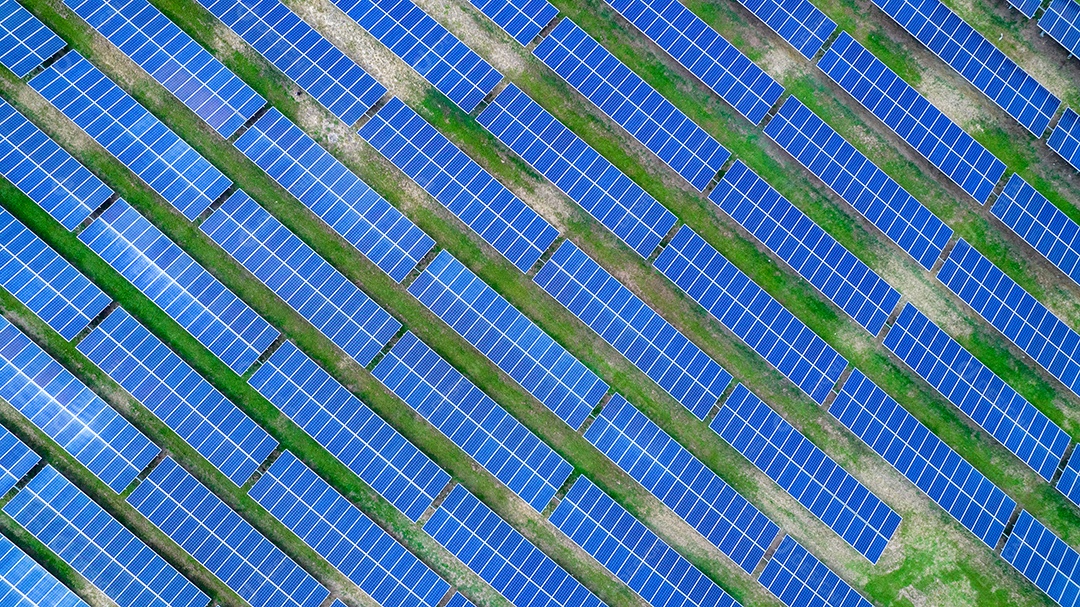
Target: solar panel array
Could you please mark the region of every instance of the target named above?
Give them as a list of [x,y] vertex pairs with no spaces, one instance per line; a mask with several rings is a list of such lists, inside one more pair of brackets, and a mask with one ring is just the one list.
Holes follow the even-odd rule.
[[245,372],[280,334],[275,329],[125,201],[118,200],[78,235],[80,239],[188,331],[201,343],[237,373]]
[[362,68],[278,0],[197,0],[293,81],[349,126],[354,123],[386,93],[386,89]]
[[482,466],[538,511],[542,511],[572,472],[573,467],[535,435],[413,334],[405,334],[381,360],[371,373],[389,389],[478,462]]
[[727,171],[719,184],[709,195],[709,199],[751,233],[770,250],[873,335],[877,335],[900,299],[900,294],[865,264],[739,160]]
[[200,229],[324,335],[363,366],[367,365],[401,327],[400,323],[285,226],[242,191],[238,190],[200,225]]
[[93,283],[7,211],[0,209],[0,285],[66,339],[71,340],[108,306],[111,300]]
[[251,497],[364,591],[380,605],[399,605],[403,607],[436,607],[451,586],[306,466],[290,452],[285,451],[269,468],[250,491]]
[[170,458],[166,458],[141,482],[127,499],[129,503],[176,543],[253,607],[317,607],[329,596],[329,591],[213,493]]
[[526,46],[558,15],[558,10],[546,0],[469,0],[472,4],[487,16],[519,43]]
[[1080,594],[1080,554],[1062,540],[1025,510],[1022,510],[1000,555],[1056,602],[1065,607],[1075,605]]
[[1026,17],[1030,19],[1034,16],[1035,12],[1039,9],[1042,4],[1040,0],[1009,0],[1009,4],[1021,12]]
[[4,428],[0,428],[0,496],[4,495],[10,490],[39,463],[42,459],[16,437]]
[[1071,108],[1067,108],[1058,122],[1047,141],[1048,146],[1056,152],[1076,169],[1080,171],[1080,115]]
[[608,385],[547,334],[444,249],[409,287],[409,292],[518,383],[574,429],[578,429],[608,390]]
[[844,384],[839,395],[829,408],[829,412],[965,527],[993,549],[1000,538],[1016,505],[1014,501],[871,381],[856,369]]
[[401,281],[434,246],[434,241],[333,156],[275,109],[271,108],[235,141],[236,147],[297,199],[379,268],[397,281]]
[[30,80],[29,84],[52,104],[190,220],[194,220],[231,186],[232,182],[208,161],[93,65],[76,52],[71,51]]
[[764,132],[906,252],[929,271],[933,267],[954,232],[949,227],[794,96],[790,96],[764,128]]
[[808,0],[739,0],[743,5],[803,55],[808,60],[813,58],[836,29],[837,25]]
[[[1080,55],[1080,6],[1073,0],[1051,0],[1046,10],[1038,22],[1039,28],[1049,35],[1066,49],[1072,55]],[[1028,0],[1038,8],[1042,3],[1035,3],[1035,0]],[[1033,8],[1028,16],[1033,16],[1035,9]]]
[[0,0],[0,39],[0,63],[21,79],[65,47],[65,42],[15,0]]
[[272,437],[122,308],[117,308],[77,345],[78,349],[238,486],[242,485],[279,445]]
[[113,191],[70,154],[4,100],[0,100],[0,174],[41,207],[68,230],[72,230],[85,220],[112,195]]
[[740,383],[733,391],[710,424],[714,431],[870,561],[876,563],[901,521],[899,515],[759,398]]
[[1074,449],[1056,485],[1057,489],[1075,504],[1080,505],[1080,449]]
[[471,112],[494,88],[503,78],[499,72],[410,0],[331,0],[334,4],[466,112]]
[[1051,481],[1070,443],[1069,435],[1019,394],[967,350],[915,308],[913,304],[907,303],[884,339],[884,345],[950,401],[1047,481]]
[[423,529],[514,605],[518,607],[600,607],[604,604],[594,595],[462,486],[456,485],[425,525]]
[[818,403],[823,403],[847,365],[847,361],[785,308],[687,226],[683,226],[653,263],[658,269],[738,337]]
[[764,515],[694,456],[621,396],[616,393],[603,408],[600,415],[587,429],[584,436],[618,466],[637,481],[748,573],[752,573],[779,532],[779,527]]
[[1023,180],[1019,175],[1014,172],[991,208],[990,212],[1075,282],[1080,283],[1080,226]]
[[707,187],[731,154],[709,134],[568,18],[563,18],[533,51],[547,66],[592,102],[606,115],[629,132],[642,144],[700,191]]
[[939,280],[1046,370],[1075,392],[1080,393],[1080,336],[985,257],[961,239],[953,249],[937,275]]
[[395,96],[361,127],[359,134],[377,150],[523,272],[527,272],[557,238],[559,232],[418,114]]
[[60,558],[121,607],[205,607],[211,600],[125,527],[50,466],[37,473],[22,490],[3,507],[4,511]]
[[371,487],[412,520],[416,521],[450,480],[449,475],[290,342],[284,342],[250,378],[249,383],[273,404]]
[[535,282],[576,316],[700,419],[706,417],[732,379],[731,375],[707,354],[636,295],[567,239],[534,277]]
[[814,606],[819,607],[871,607],[871,604],[846,582],[789,536],[785,536],[761,573],[759,580],[770,592],[790,607]]
[[0,537],[0,602],[8,607],[87,607],[86,603],[62,584],[46,570],[40,566],[7,539]]
[[161,451],[158,447],[27,336],[0,316],[0,396],[117,493],[122,492]]
[[459,593],[455,593],[447,603],[446,607],[476,607],[469,600]]
[[671,607],[733,607],[739,605],[733,598],[585,477],[581,476],[574,483],[551,515],[551,522],[651,605]]
[[759,124],[782,94],[783,87],[677,0],[607,0],[609,4],[639,30],[754,124]]
[[1005,165],[878,59],[843,31],[817,64],[820,69],[908,143],[925,158],[980,203],[985,203],[1004,173]]
[[676,217],[639,186],[518,88],[511,83],[477,116],[478,122],[617,236],[643,257],[648,257],[676,223]]

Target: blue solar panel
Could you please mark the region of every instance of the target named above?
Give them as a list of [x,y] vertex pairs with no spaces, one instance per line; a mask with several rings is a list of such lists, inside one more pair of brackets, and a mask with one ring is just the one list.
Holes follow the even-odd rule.
[[522,45],[527,45],[558,15],[558,10],[546,0],[470,0],[471,3]]
[[409,292],[535,397],[574,429],[578,429],[608,390],[608,385],[530,320],[446,251],[442,251],[409,287]]
[[899,246],[929,271],[954,233],[949,227],[803,104],[794,95],[786,100],[777,113],[765,126],[764,132]]
[[1080,602],[1080,554],[1063,541],[1025,510],[1022,510],[1002,550],[1001,556],[1062,607],[1072,607]]
[[1080,284],[1080,226],[1027,183],[1017,174],[1013,174],[992,207],[990,212],[1074,281]]
[[826,52],[818,64],[819,68],[941,171],[980,203],[985,203],[1004,173],[1005,165],[868,51],[844,31]]
[[360,252],[395,280],[401,281],[435,245],[433,240],[347,168],[277,110],[271,108],[235,141],[236,147],[290,193]]
[[0,174],[41,207],[68,230],[72,230],[85,220],[112,195],[113,191],[84,166],[4,100],[0,99]]
[[51,467],[45,467],[2,510],[121,607],[206,607],[210,599],[114,518]]
[[783,87],[677,0],[607,0],[609,4],[662,49],[754,124],[759,124],[783,93]]
[[278,0],[197,0],[287,76],[345,123],[352,125],[386,93],[386,89],[363,69]]
[[360,128],[359,134],[414,181],[523,272],[527,272],[557,238],[558,231],[419,115],[395,96]]
[[[1039,20],[1038,25],[1043,32],[1047,33],[1067,50],[1069,54],[1074,56],[1080,53],[1080,5],[1074,0],[1051,0],[1045,12]],[[1031,17],[1041,3],[1034,0],[1026,0],[1026,3],[1034,4],[1034,9],[1026,16]]]
[[769,591],[790,607],[872,607],[871,603],[789,536],[785,536],[763,570],[759,580]]
[[705,419],[731,380],[731,375],[682,333],[570,241],[566,240],[534,277],[534,281],[700,419]]
[[687,226],[683,226],[654,262],[658,269],[738,337],[818,403],[823,403],[847,365],[847,361],[830,346]]
[[111,300],[94,284],[56,252],[5,210],[0,209],[0,285],[66,339],[71,340],[108,306]]
[[247,480],[279,444],[266,432],[123,309],[118,307],[78,344],[78,349],[173,430],[238,486]]
[[631,135],[700,191],[706,188],[730,156],[729,152],[709,134],[568,18],[564,18],[539,44],[532,53],[592,102],[611,119],[629,131]]
[[159,448],[34,342],[5,319],[0,318],[0,396],[117,493],[123,491],[160,452]]
[[438,90],[466,112],[471,112],[494,88],[503,79],[502,75],[440,24],[409,0],[331,0],[335,5],[415,70]]
[[231,181],[190,146],[77,52],[70,52],[32,79],[28,83],[58,109],[190,220],[194,220],[232,185]]
[[152,470],[150,474],[127,499],[132,506],[253,607],[317,607],[329,596],[329,591],[202,484],[170,458],[166,458]]
[[478,122],[643,257],[648,257],[676,223],[676,217],[639,186],[514,85],[510,83],[477,117]]
[[603,407],[600,415],[585,432],[584,437],[621,468],[734,561],[748,573],[753,572],[779,531],[777,526],[694,456],[621,396],[617,394]]
[[329,339],[363,366],[367,365],[401,327],[400,323],[280,222],[239,189],[199,226],[201,230]]
[[249,492],[252,497],[299,537],[381,605],[395,605],[403,607],[436,607],[451,586],[287,450],[269,468]]
[[16,437],[5,429],[0,427],[0,496],[4,495],[18,483],[42,459],[32,451]]
[[22,78],[65,47],[66,43],[15,0],[0,0],[0,56],[0,63],[14,73],[18,78]]
[[1080,115],[1071,108],[1067,108],[1056,126],[1047,140],[1047,145],[1076,169],[1080,171]]
[[1071,501],[1080,507],[1080,449],[1074,449],[1056,485],[1057,489],[1061,492]]
[[740,0],[740,3],[762,20],[807,59],[812,59],[838,26],[808,0]]
[[876,563],[901,521],[901,517],[741,383],[735,389],[710,425],[712,429],[870,561]]
[[40,566],[7,539],[0,537],[0,603],[8,607],[87,607],[86,603],[62,584],[46,570]]
[[517,531],[461,486],[457,484],[424,526],[424,530],[500,593],[516,607],[601,607],[603,603],[563,569],[527,540]]
[[580,476],[551,515],[551,522],[651,605],[662,607],[734,607],[740,604],[585,477]]
[[538,511],[542,511],[571,473],[573,467],[542,441],[413,334],[409,332],[404,335],[374,368],[373,374],[394,393],[477,461],[482,466]]
[[414,445],[380,418],[369,408],[290,342],[284,342],[252,376],[248,382],[273,404],[371,487],[412,520],[416,521],[450,480],[449,476]]
[[829,408],[829,412],[965,527],[992,548],[996,546],[1016,505],[1014,501],[859,371],[855,369],[844,384],[839,395]]
[[449,601],[445,607],[476,607],[469,600],[459,593],[455,593],[453,597]]
[[1069,435],[1048,418],[912,305],[907,303],[884,339],[884,345],[973,420],[1049,482],[1052,478],[1070,443]]
[[963,240],[959,240],[937,275],[938,279],[1041,366],[1076,393],[1080,392],[1080,335],[1063,322],[990,261]]

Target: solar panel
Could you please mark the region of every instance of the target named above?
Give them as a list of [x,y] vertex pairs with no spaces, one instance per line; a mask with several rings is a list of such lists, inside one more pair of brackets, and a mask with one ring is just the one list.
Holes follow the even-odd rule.
[[469,113],[486,97],[503,78],[501,74],[425,12],[409,0],[331,0],[334,4],[463,110]]
[[0,0],[0,41],[0,63],[21,79],[65,47],[65,42],[15,0]]
[[371,373],[389,389],[478,462],[482,466],[538,511],[542,511],[571,473],[573,467],[542,441],[413,334],[408,331],[381,360]]
[[829,345],[688,227],[684,225],[656,259],[653,265],[725,326],[819,404],[823,403],[847,365],[847,361]]
[[949,227],[794,96],[790,96],[764,128],[765,133],[900,247],[928,270],[932,269],[954,232]]
[[1062,540],[1025,510],[1022,510],[1001,553],[1002,558],[1011,564],[1027,578],[1060,605],[1070,607],[1077,604],[1080,593],[1080,554]]
[[1030,19],[1042,4],[1041,0],[1009,0],[1009,4],[1021,12],[1026,17]]
[[743,5],[809,60],[814,57],[838,26],[807,0],[739,0]]
[[41,458],[6,429],[0,427],[0,496],[4,495],[9,491],[40,462]]
[[26,487],[4,506],[2,510],[92,584],[121,607],[204,607],[210,603],[210,599],[119,522],[50,466],[45,468],[31,479]]
[[133,507],[253,607],[318,607],[329,596],[329,591],[171,458],[167,457],[141,482],[127,499]]
[[1080,392],[1080,336],[985,257],[961,239],[952,250],[938,274],[938,279],[1041,366],[1076,393]]
[[352,125],[386,93],[386,89],[362,68],[278,0],[197,0],[206,8],[317,101],[348,125]]
[[238,190],[200,225],[200,229],[324,335],[365,367],[401,327],[400,323],[285,226],[242,191]]
[[783,87],[677,0],[607,0],[609,4],[639,30],[755,125],[761,122],[783,92]]
[[459,593],[455,593],[451,598],[445,607],[476,607],[469,600]]
[[236,140],[235,146],[331,228],[389,276],[400,282],[435,245],[432,239],[317,143],[275,109],[271,108]]
[[814,606],[819,607],[872,607],[871,603],[863,597],[846,582],[789,536],[785,536],[761,573],[759,581],[775,596],[790,607]]
[[384,421],[293,344],[286,340],[253,375],[248,382],[275,406],[365,482],[413,521],[418,519],[450,480],[450,476],[435,464],[412,443]]
[[557,16],[558,10],[546,0],[469,0],[473,5],[487,16],[520,44],[527,45]]
[[709,426],[713,430],[763,472],[870,561],[876,563],[901,521],[901,517],[859,481],[851,475],[764,402],[740,383],[734,390]]
[[1066,109],[1047,141],[1047,145],[1061,156],[1075,169],[1080,170],[1080,115],[1070,107]]
[[232,182],[183,140],[77,52],[71,51],[29,81],[31,86],[154,190],[190,220],[194,220],[231,186]]
[[1080,505],[1080,449],[1074,449],[1056,485],[1057,489],[1075,504]]
[[877,335],[900,299],[900,294],[865,264],[739,160],[728,170],[719,184],[709,195],[709,199],[745,228],[763,244],[870,333]]
[[576,430],[608,391],[608,385],[448,252],[443,250],[408,288],[410,293],[564,421]]
[[748,573],[752,573],[779,532],[779,527],[757,509],[694,456],[621,396],[616,394],[609,401],[583,436],[623,470],[637,481]]
[[[1080,6],[1073,0],[1051,0],[1046,10],[1038,22],[1039,29],[1048,34],[1068,51],[1070,55],[1074,56],[1080,53]],[[1024,4],[1034,4],[1030,14],[1025,13],[1029,17],[1033,16],[1035,11],[1042,3],[1034,0],[1026,0]]]
[[85,220],[112,195],[113,191],[78,161],[7,102],[0,98],[0,174],[46,211],[66,229],[72,230]]
[[570,241],[566,240],[534,277],[535,282],[576,316],[700,419],[705,419],[731,380],[731,375],[682,333]]
[[996,546],[1016,505],[1014,501],[859,371],[855,369],[844,384],[840,393],[829,408],[829,412],[884,459],[970,531],[992,548]]
[[82,600],[62,584],[46,570],[40,566],[7,539],[0,537],[0,602],[8,607],[89,607]]
[[731,154],[709,134],[568,18],[563,18],[533,51],[548,67],[592,102],[606,115],[629,132],[637,140],[700,191],[707,187]]
[[557,238],[558,231],[419,115],[395,96],[361,127],[359,134],[384,156],[523,272],[527,272]]
[[514,605],[518,607],[599,607],[604,604],[594,595],[462,486],[456,485],[425,525],[423,529]]
[[78,349],[238,486],[242,485],[278,446],[277,441],[252,420],[122,308],[117,308],[77,345]]
[[219,358],[237,373],[245,372],[280,334],[273,327],[126,202],[121,199],[114,203],[80,234],[79,238]]
[[66,339],[71,340],[112,302],[99,288],[50,247],[5,210],[0,209],[0,285]]
[[925,158],[980,203],[985,203],[1004,173],[1004,164],[867,50],[860,45],[846,32],[842,32],[818,63],[820,69],[895,132]]
[[1074,281],[1080,284],[1080,226],[1023,180],[1019,175],[1014,173],[1008,181],[990,211],[1032,247]]
[[648,257],[676,223],[676,217],[633,181],[524,93],[511,83],[477,116],[478,122],[607,228],[643,257]]
[[963,412],[1046,480],[1050,482],[1070,443],[1069,435],[1026,400],[962,346],[915,308],[913,304],[907,303],[884,339],[884,345]]
[[158,447],[27,336],[5,319],[0,318],[0,396],[117,493],[122,492],[161,451]]

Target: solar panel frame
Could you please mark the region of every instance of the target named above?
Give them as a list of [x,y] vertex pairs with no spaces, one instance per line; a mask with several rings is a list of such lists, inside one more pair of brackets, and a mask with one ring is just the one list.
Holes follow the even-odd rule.
[[1080,285],[1080,226],[1045,197],[1024,181],[1019,175],[1014,173],[1010,178],[991,208],[991,213],[1073,281]]
[[23,78],[66,46],[65,42],[15,0],[0,0],[0,41],[0,64],[7,68],[19,79]]
[[1047,145],[1075,169],[1080,171],[1080,114],[1071,108],[1067,108],[1047,140]]
[[1074,448],[1055,486],[1064,495],[1073,503],[1080,506],[1080,449]]
[[41,461],[41,458],[14,435],[4,428],[0,428],[0,496],[4,496]]
[[8,607],[88,607],[86,603],[6,538],[0,537],[0,602]]
[[1080,592],[1080,572],[1077,568],[1080,554],[1058,537],[1026,510],[1022,510],[1001,552],[1001,557],[1056,602],[1064,606],[1075,605]]
[[782,540],[774,553],[765,566],[759,578],[762,585],[789,607],[798,607],[809,605],[824,607],[872,607],[871,603],[812,554],[787,535]]
[[[1065,48],[1072,57],[1080,54],[1080,6],[1073,0],[1051,0],[1038,22],[1038,27]],[[1037,3],[1033,0],[1026,0],[1037,7],[1041,6],[1041,2]],[[1032,10],[1028,17],[1034,16],[1035,9]]]
[[545,0],[470,0],[470,3],[488,17],[522,46],[526,46],[539,35],[544,28],[557,16],[559,10]]
[[778,34],[808,60],[812,59],[838,26],[808,0],[740,0],[740,3]]

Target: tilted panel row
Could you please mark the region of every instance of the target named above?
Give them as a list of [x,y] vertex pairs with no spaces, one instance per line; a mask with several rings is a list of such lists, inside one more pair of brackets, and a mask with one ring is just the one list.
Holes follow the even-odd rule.
[[0,64],[7,68],[19,78],[23,78],[66,46],[65,42],[15,0],[0,0]]
[[813,58],[838,26],[808,0],[739,0],[743,5],[803,55],[808,60]]
[[1019,175],[1014,173],[991,208],[991,213],[1017,234],[1034,249],[1076,283],[1080,284],[1080,226],[1045,197],[1024,181]]
[[[1076,56],[1080,52],[1080,5],[1074,0],[1051,0],[1045,12],[1039,20],[1038,25],[1041,30],[1049,35],[1066,49],[1070,55]],[[1029,17],[1035,13],[1033,8]],[[1036,3],[1036,8],[1042,3]]]
[[42,460],[39,456],[6,429],[0,427],[0,496],[4,495],[9,491],[37,465]]
[[869,601],[788,535],[783,538],[773,555],[767,562],[759,578],[760,583],[789,607],[873,607]]
[[0,537],[0,603],[8,607],[89,607],[80,598],[6,538]]
[[558,10],[546,0],[469,0],[472,4],[487,16],[519,43],[526,46],[558,15]]
[[1062,540],[1025,510],[1022,510],[1001,552],[1002,557],[1057,603],[1065,607],[1074,607],[1080,597],[1080,554]]
[[1056,485],[1057,489],[1071,501],[1080,507],[1080,449],[1074,448],[1062,473]]
[[1047,140],[1047,145],[1064,159],[1075,169],[1080,170],[1080,115],[1071,108],[1067,108]]

